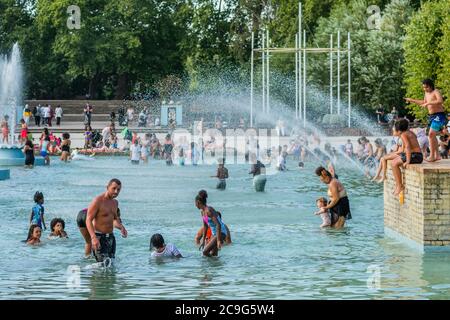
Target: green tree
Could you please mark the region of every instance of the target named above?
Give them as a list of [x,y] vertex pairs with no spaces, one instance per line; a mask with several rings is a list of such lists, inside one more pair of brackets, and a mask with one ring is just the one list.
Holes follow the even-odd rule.
[[[369,16],[367,12],[368,5],[374,3],[363,0],[355,0],[349,4],[335,7],[328,19],[320,18],[315,37],[316,45],[329,47],[329,34],[334,33],[334,45],[336,49],[336,30],[341,30],[341,47],[347,48],[347,32],[351,33],[352,85],[352,101],[358,105],[369,111],[375,109],[380,106],[389,107],[402,105],[402,99],[403,95],[402,84],[403,79],[401,66],[403,62],[402,42],[405,32],[405,26],[408,22],[413,10],[408,0],[394,0],[386,6],[382,13],[381,30],[372,30],[367,27],[367,20]],[[314,75],[314,79],[318,79],[318,83],[325,91],[329,83],[329,55],[314,58],[311,64],[312,71],[308,73]],[[341,92],[345,92],[346,82],[342,80],[347,78],[347,59],[345,53],[341,61]],[[341,98],[346,98],[345,94]]]
[[171,66],[172,72],[183,67],[176,54],[178,41],[183,35],[184,26],[175,26],[171,13],[179,7],[180,1],[166,1],[162,3],[155,0],[124,0],[118,1],[96,0],[92,1],[80,0],[77,4],[81,10],[81,29],[69,29],[66,24],[68,17],[66,10],[72,2],[68,0],[39,0],[37,7],[37,25],[42,34],[51,30],[55,35],[52,47],[54,54],[61,56],[67,67],[65,74],[72,82],[78,79],[87,79],[90,93],[92,97],[102,97],[102,89],[105,84],[112,85],[115,98],[122,98],[126,96],[135,81],[139,80],[154,81],[164,72],[168,72],[166,65]]
[[[438,88],[442,89],[444,95],[448,95],[450,91],[450,87],[448,83],[449,75],[449,58],[448,54],[449,42],[449,29],[448,24],[450,13],[450,2],[447,0],[424,2],[420,9],[412,18],[410,23],[407,27],[407,34],[404,42],[405,58],[404,68],[405,74],[405,83],[408,97],[419,98],[423,98],[423,92],[421,84],[421,80],[428,78],[435,80]],[[419,106],[410,104],[408,108],[415,117],[423,119],[427,114],[427,110]],[[446,101],[446,106],[449,107],[449,101]]]

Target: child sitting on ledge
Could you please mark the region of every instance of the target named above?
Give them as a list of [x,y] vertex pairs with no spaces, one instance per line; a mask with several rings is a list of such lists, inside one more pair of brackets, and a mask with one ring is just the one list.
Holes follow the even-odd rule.
[[405,169],[408,164],[419,164],[423,162],[423,156],[417,137],[413,132],[409,130],[409,121],[405,119],[400,119],[394,123],[394,135],[399,136],[402,141],[402,151],[397,157],[392,160],[391,164],[396,186],[393,192],[394,196],[398,196],[404,189],[400,167],[403,166]]

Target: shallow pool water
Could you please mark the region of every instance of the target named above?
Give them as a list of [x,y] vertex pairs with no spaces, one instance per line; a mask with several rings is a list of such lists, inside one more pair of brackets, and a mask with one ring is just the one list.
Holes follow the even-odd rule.
[[[358,171],[338,169],[340,179],[348,189],[353,217],[343,231],[320,230],[321,219],[314,215],[316,198],[326,194],[326,188],[314,174],[314,164],[309,163],[304,170],[296,169],[293,162],[289,163],[291,171],[269,175],[265,193],[255,193],[246,165],[228,165],[230,176],[226,191],[215,190],[216,180],[208,176],[215,174],[215,166],[166,167],[165,162],[151,161],[148,165],[132,166],[126,158],[116,157],[62,164],[54,158],[51,167],[38,167],[32,170],[17,168],[11,169],[11,180],[0,182],[0,238],[2,257],[0,261],[0,299],[450,299],[450,254],[441,252],[421,253],[394,239],[384,235],[382,186],[369,183]],[[83,259],[84,241],[78,231],[75,220],[79,210],[87,206],[93,197],[104,191],[107,181],[114,177],[121,179],[123,187],[118,199],[124,223],[130,236],[123,240],[117,231],[117,261],[114,269],[86,269],[95,261]],[[194,205],[194,197],[201,188],[209,192],[209,204],[222,212],[224,221],[231,229],[233,244],[222,249],[218,258],[203,258],[192,240],[201,225],[201,217]],[[20,241],[26,238],[33,196],[36,190],[44,192],[47,225],[54,216],[65,219],[69,240],[46,240],[49,231],[43,233],[44,244],[31,248]],[[149,239],[153,233],[162,233],[167,243],[174,243],[186,258],[178,260],[156,261],[150,258]]]

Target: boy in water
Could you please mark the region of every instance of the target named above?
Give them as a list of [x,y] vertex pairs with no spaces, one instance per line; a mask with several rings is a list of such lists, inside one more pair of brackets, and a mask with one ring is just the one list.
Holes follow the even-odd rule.
[[400,168],[402,165],[405,169],[408,164],[419,164],[423,162],[423,155],[418,141],[416,136],[413,132],[409,130],[409,123],[407,119],[402,119],[395,122],[394,127],[394,134],[401,137],[402,143],[402,152],[393,159],[391,163],[392,169],[396,184],[395,190],[393,192],[394,195],[397,196],[404,190]]
[[41,230],[43,226],[46,231],[46,227],[44,219],[44,206],[43,208],[44,198],[43,193],[37,191],[34,196],[35,205],[33,206],[30,218],[30,225],[37,225]]
[[443,106],[443,98],[439,90],[435,89],[434,82],[430,79],[426,79],[422,81],[422,86],[425,93],[424,100],[419,100],[408,98],[404,98],[407,102],[416,104],[420,106],[428,109],[429,115],[429,126],[430,128],[429,133],[430,157],[426,161],[432,162],[440,160],[439,150],[437,136],[445,127],[448,121],[445,114]]
[[228,169],[224,167],[225,159],[222,159],[219,163],[216,175],[211,177],[220,179],[215,189],[224,190],[226,189],[226,180],[229,176],[228,173]]
[[183,257],[179,250],[178,250],[174,244],[165,244],[164,237],[160,234],[153,234],[150,240],[150,250],[154,249],[154,250],[151,254],[152,257],[168,257],[181,258]]

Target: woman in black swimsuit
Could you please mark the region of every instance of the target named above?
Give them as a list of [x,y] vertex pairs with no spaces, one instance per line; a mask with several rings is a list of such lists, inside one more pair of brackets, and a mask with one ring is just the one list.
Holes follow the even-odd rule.
[[331,226],[338,229],[344,227],[346,220],[352,219],[350,208],[349,200],[347,195],[347,191],[340,181],[336,178],[327,170],[323,167],[318,167],[315,172],[317,176],[319,176],[321,181],[327,185],[328,185],[328,196],[330,197],[330,201],[326,207],[323,208],[326,210],[330,210]]
[[27,140],[24,147],[23,151],[25,154],[25,166],[29,168],[33,168],[35,160],[34,153],[34,147],[32,141],[28,140]]
[[70,137],[69,133],[64,133],[63,136],[63,140],[61,144],[61,150],[62,152],[61,157],[61,161],[65,161],[66,162],[69,160],[70,156],[70,146],[71,144]]

